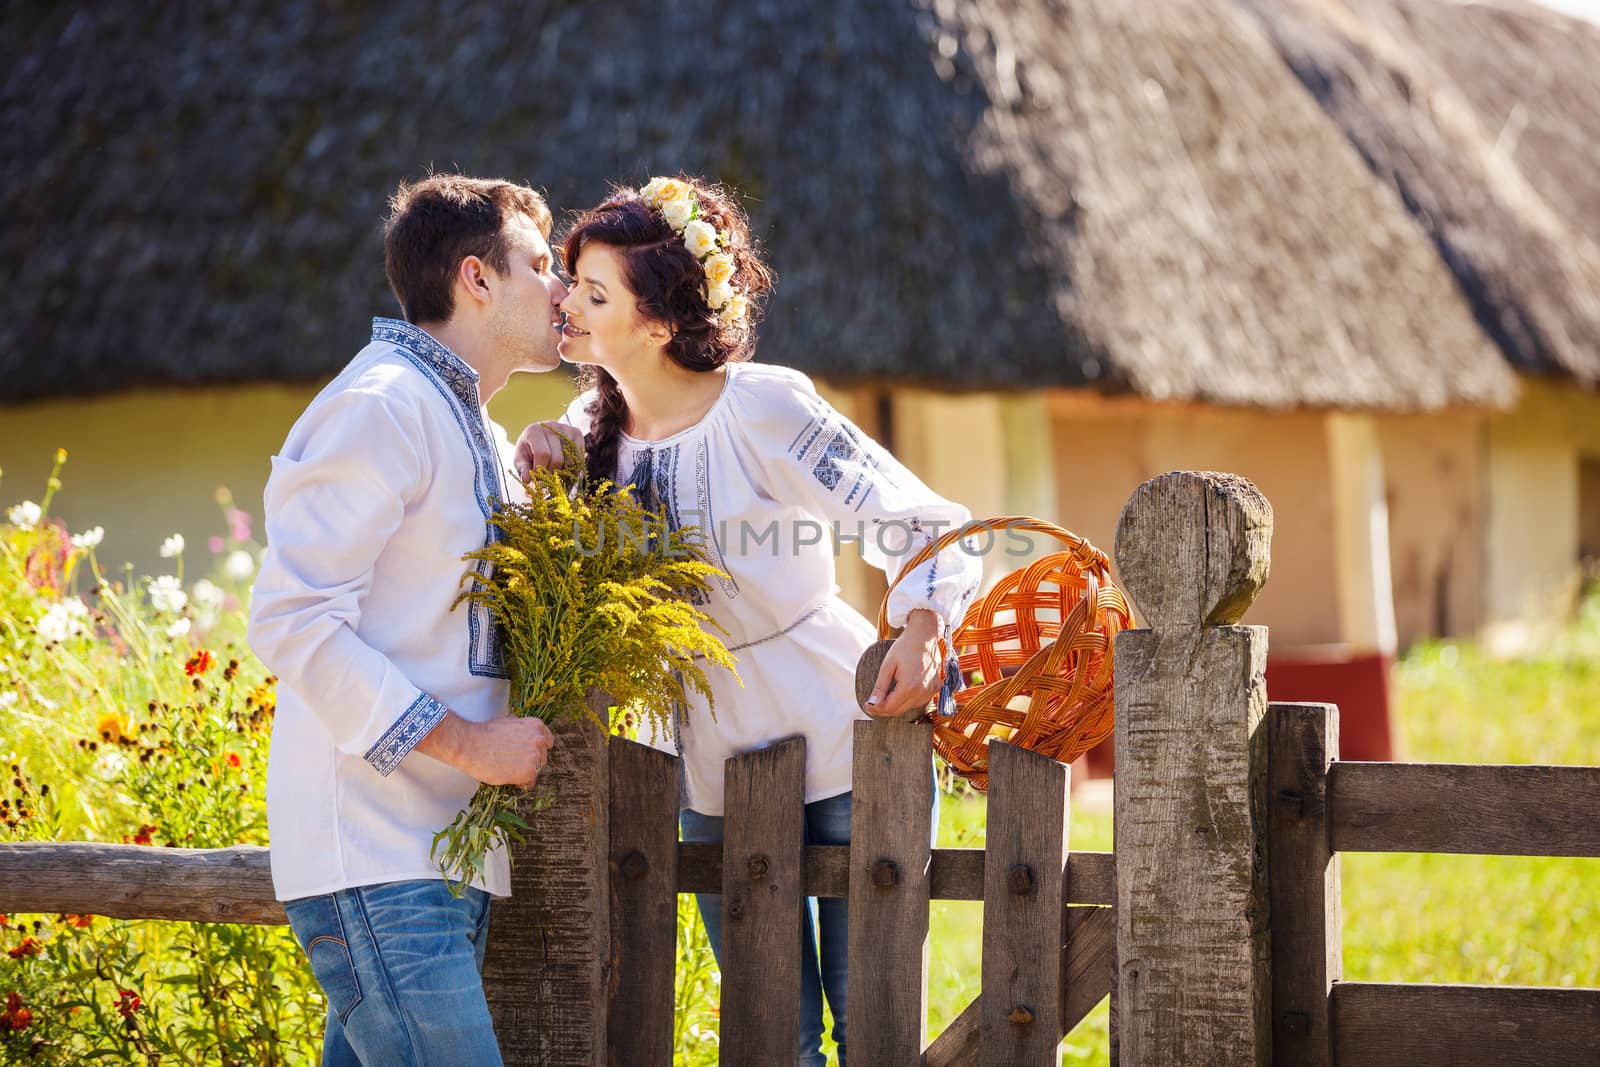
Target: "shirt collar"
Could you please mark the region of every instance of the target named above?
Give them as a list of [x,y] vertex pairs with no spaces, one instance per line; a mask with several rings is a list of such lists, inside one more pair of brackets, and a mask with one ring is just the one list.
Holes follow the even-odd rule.
[[478,371],[450,349],[424,330],[412,323],[376,315],[373,320],[372,339],[397,345],[406,349],[420,359],[447,381],[460,382],[463,375],[476,385],[480,377]]

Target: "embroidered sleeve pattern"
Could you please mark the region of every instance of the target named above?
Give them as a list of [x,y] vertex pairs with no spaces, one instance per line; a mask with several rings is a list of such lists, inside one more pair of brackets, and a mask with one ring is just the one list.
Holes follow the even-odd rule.
[[444,717],[447,711],[443,704],[425,693],[419,696],[364,755],[363,759],[384,776],[388,776],[423,737],[427,735]]

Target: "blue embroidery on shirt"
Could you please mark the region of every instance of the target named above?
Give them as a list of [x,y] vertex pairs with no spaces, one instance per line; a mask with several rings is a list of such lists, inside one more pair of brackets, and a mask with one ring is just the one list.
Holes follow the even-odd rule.
[[[499,452],[490,439],[480,410],[477,373],[452,351],[418,327],[402,320],[374,317],[372,338],[392,345],[445,395],[475,461],[474,491],[485,521],[485,544],[492,544],[504,539],[504,533],[488,522],[493,510],[493,493],[504,499]],[[467,612],[469,635],[469,672],[478,677],[509,678],[499,632],[486,607],[473,603]],[[474,566],[483,581],[491,577],[492,566],[481,559]]]
[[424,736],[443,719],[447,711],[445,706],[424,692],[405,711],[364,755],[363,759],[371,765],[383,776],[389,775]]

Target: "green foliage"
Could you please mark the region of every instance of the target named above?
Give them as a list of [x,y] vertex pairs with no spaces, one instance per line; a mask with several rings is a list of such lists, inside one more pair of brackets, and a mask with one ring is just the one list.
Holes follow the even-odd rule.
[[[527,503],[502,504],[491,519],[503,538],[467,558],[492,564],[492,578],[483,582],[475,569],[467,573],[461,599],[486,605],[501,632],[511,673],[511,714],[553,721],[564,715],[585,713],[588,688],[601,689],[636,718],[666,729],[690,687],[712,700],[705,664],[733,670],[735,661],[722,642],[705,628],[711,621],[689,601],[692,594],[708,592],[710,580],[720,573],[702,559],[697,528],[672,529],[662,514],[641,506],[630,491],[607,482],[591,488],[581,481],[573,485],[561,471],[533,471]],[[481,875],[487,853],[508,838],[519,839],[527,825],[518,809],[523,792],[513,787],[484,785],[458,817],[435,837],[433,857],[456,890]],[[572,450],[564,470],[581,470],[581,460]]]
[[[88,840],[205,848],[266,843],[263,784],[275,695],[272,680],[241,646],[243,578],[224,573],[183,586],[181,549],[173,554],[175,574],[152,580],[108,580],[96,562],[93,534],[74,535],[48,515],[65,454],[59,454],[41,507],[14,506],[0,530],[0,746],[10,773],[0,787],[0,841]],[[303,1063],[314,1058],[324,1010],[321,996],[287,928],[110,920],[100,916],[0,916],[0,995],[7,1002],[0,1031],[0,1061],[33,1063],[150,1062],[241,1065]],[[256,550],[235,520],[228,547],[253,559]]]

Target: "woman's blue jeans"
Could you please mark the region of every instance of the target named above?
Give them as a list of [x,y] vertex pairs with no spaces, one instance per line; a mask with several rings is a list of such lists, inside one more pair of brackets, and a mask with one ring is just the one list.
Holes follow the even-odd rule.
[[[808,898],[803,914],[800,1025],[797,1059],[800,1067],[826,1067],[821,1045],[823,1025],[822,1006],[824,992],[834,1020],[833,1036],[838,1048],[838,1067],[846,1066],[846,1015],[848,948],[848,906],[844,898]],[[848,845],[850,838],[852,794],[848,792],[805,805],[804,842],[808,845]],[[684,809],[680,814],[681,837],[684,842],[719,842],[723,840],[723,818]],[[721,894],[695,894],[711,947],[721,966]],[[937,830],[939,793],[935,782],[932,823]]]
[[371,885],[284,903],[290,924],[329,1003],[321,1067],[500,1067],[502,1060],[480,979],[488,933],[489,895],[470,887],[461,898],[452,897],[442,880],[430,879]]

